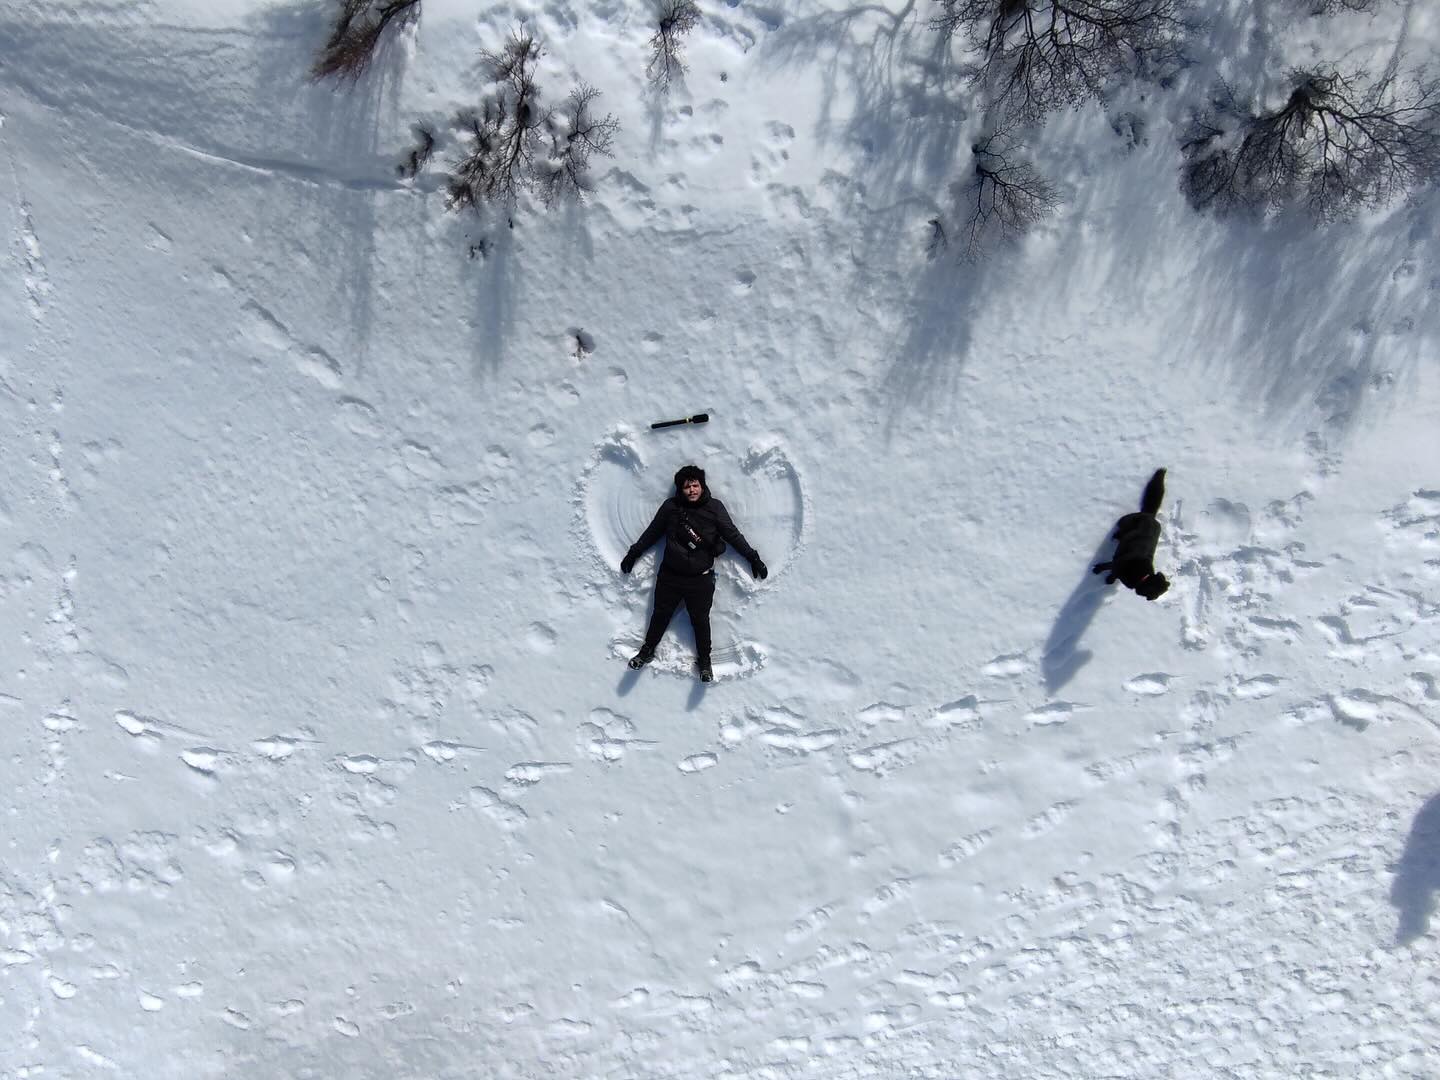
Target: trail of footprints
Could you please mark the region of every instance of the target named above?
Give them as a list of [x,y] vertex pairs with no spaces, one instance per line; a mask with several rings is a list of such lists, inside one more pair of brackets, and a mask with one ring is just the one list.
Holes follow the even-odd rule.
[[[1246,852],[1277,860],[1310,853],[1342,866],[1354,858],[1346,841],[1327,825],[1297,838],[1277,822],[1312,818],[1306,799],[1272,799],[1240,818],[1235,842],[1226,839],[1224,825],[1198,836],[1184,832],[1192,801],[1206,792],[1210,775],[1241,755],[1255,732],[1221,729],[1229,705],[1283,700],[1274,708],[1293,723],[1330,722],[1358,732],[1377,722],[1433,723],[1440,679],[1418,667],[1384,693],[1364,686],[1342,687],[1312,702],[1288,702],[1289,680],[1257,668],[1271,650],[1314,634],[1356,674],[1431,661],[1440,647],[1440,611],[1426,582],[1414,588],[1370,585],[1325,614],[1296,615],[1279,608],[1288,585],[1322,568],[1297,542],[1262,547],[1249,542],[1248,530],[1223,552],[1183,561],[1179,576],[1190,579],[1181,642],[1193,648],[1228,648],[1237,668],[1216,686],[1193,686],[1166,672],[1140,671],[1121,684],[1138,702],[1181,692],[1180,729],[1082,767],[1093,790],[1149,772],[1162,793],[1151,818],[1153,849],[1124,873],[1063,872],[1042,892],[1012,890],[1002,897],[1014,910],[980,931],[920,921],[899,931],[909,964],[897,971],[889,955],[857,940],[846,948],[827,944],[772,969],[756,958],[729,968],[715,979],[716,997],[754,1003],[782,995],[823,1007],[837,979],[849,983],[838,1000],[861,1000],[868,1012],[807,1013],[804,1026],[833,1034],[778,1035],[770,1046],[779,1054],[812,1055],[833,1041],[868,1046],[938,1010],[969,1008],[1011,983],[1028,988],[1036,1003],[1049,1000],[1078,953],[1092,954],[1086,970],[1105,971],[1104,955],[1134,948],[1125,932],[1127,910],[1161,925],[1185,923],[1193,899],[1164,891],[1184,867],[1190,882],[1227,881]],[[705,770],[725,766],[726,756],[746,749],[783,759],[818,755],[881,781],[955,740],[1005,730],[1053,728],[1075,722],[1089,710],[1083,703],[1048,700],[1027,709],[1022,700],[1036,680],[1030,653],[1000,655],[980,669],[993,688],[935,708],[880,702],[826,721],[784,706],[745,709],[722,720],[719,743],[704,753]],[[1088,792],[1081,784],[1073,796],[1038,809],[1018,827],[979,827],[936,852],[934,867],[893,877],[853,901],[831,901],[798,916],[784,936],[788,954],[815,938],[842,938],[920,896],[928,876],[961,873],[998,841],[1036,839],[1082,816]],[[1436,569],[1430,552],[1440,548],[1440,494],[1423,490],[1388,514],[1383,524],[1425,556],[1424,567]],[[1306,499],[1270,506],[1270,528],[1293,530]],[[1313,890],[1320,880],[1309,870],[1279,874],[1275,893]],[[626,1008],[644,1007],[656,994],[641,987],[626,998]],[[1121,912],[1110,933],[1096,933],[1095,918]],[[940,966],[920,971],[916,957],[927,952]],[[696,771],[694,754],[678,763],[683,772]],[[1242,517],[1244,509],[1226,505],[1221,512]]]
[[[1043,894],[1007,894],[1013,913],[979,934],[920,920],[899,931],[912,965],[896,971],[890,956],[856,940],[844,948],[826,943],[771,970],[751,959],[723,970],[710,997],[636,987],[613,1003],[616,1009],[672,1014],[717,1008],[717,1002],[769,994],[802,1002],[824,1002],[836,977],[860,981],[864,1015],[824,1014],[814,1020],[834,1036],[777,1036],[777,1054],[812,1054],[829,1039],[871,1044],[937,1010],[963,1009],[1006,980],[1058,979],[1065,933],[1082,931],[1099,910],[1165,910],[1156,891],[1176,873],[1182,853],[1195,870],[1196,838],[1179,835],[1188,802],[1205,788],[1207,774],[1238,754],[1248,733],[1216,734],[1223,704],[1280,699],[1284,718],[1296,725],[1329,721],[1358,732],[1377,722],[1433,723],[1440,681],[1421,664],[1440,647],[1440,609],[1422,581],[1406,587],[1372,585],[1308,620],[1275,608],[1287,585],[1316,568],[1296,542],[1272,548],[1241,542],[1220,553],[1204,554],[1183,520],[1176,522],[1183,643],[1192,648],[1228,647],[1237,667],[1219,687],[1187,688],[1178,750],[1151,743],[1082,766],[1091,791],[1142,772],[1171,770],[1155,818],[1157,846],[1133,874],[1109,874],[1090,882],[1077,871],[1059,875]],[[536,758],[492,764],[483,745],[436,732],[399,757],[333,752],[309,729],[273,733],[227,749],[199,728],[127,709],[114,712],[113,722],[141,755],[170,755],[200,782],[218,782],[244,767],[282,768],[297,759],[323,758],[352,785],[336,792],[336,801],[353,815],[355,840],[395,839],[396,829],[382,818],[404,780],[419,766],[455,768],[478,762],[497,780],[470,786],[450,809],[481,816],[503,831],[527,828],[524,794],[538,785],[569,783],[579,767],[618,768],[660,745],[629,717],[601,706],[574,723],[573,760]],[[936,706],[884,701],[824,717],[782,704],[746,707],[722,716],[714,745],[691,748],[674,762],[680,773],[697,777],[725,767],[733,755],[758,754],[781,762],[820,757],[853,776],[881,782],[918,762],[998,732],[1039,734],[1084,720],[1091,707],[1082,702],[1026,699],[1040,680],[1033,652],[999,655],[979,669],[985,688]],[[932,867],[893,874],[855,901],[834,901],[798,916],[784,938],[789,950],[832,936],[839,921],[857,929],[910,907],[929,876],[962,873],[995,843],[1035,840],[1084,814],[1084,784],[1010,828],[983,824],[936,851]],[[185,879],[177,837],[154,833],[90,841],[61,885],[83,893],[122,889],[162,900]],[[1313,701],[1287,701],[1287,680],[1255,668],[1271,647],[1312,635],[1324,641],[1331,657],[1360,676],[1371,661],[1415,661],[1401,686],[1381,692],[1362,685],[1344,686]],[[190,841],[214,859],[234,863],[247,889],[280,889],[325,857],[283,849],[263,813],[229,828],[196,831]],[[460,669],[433,642],[408,666],[397,667],[384,708],[398,718],[434,723],[452,693],[482,697],[493,673],[483,664]],[[1410,544],[1433,570],[1440,550],[1440,493],[1422,489],[1385,516],[1388,542]],[[0,878],[0,916],[27,929],[0,959],[6,967],[34,964],[61,931]],[[203,984],[193,981],[136,989],[137,1008],[151,1012],[204,996]],[[1121,687],[1138,702],[1175,693],[1185,681],[1165,672],[1139,671]],[[1266,824],[1268,812],[1242,821],[1239,843],[1264,854],[1294,841]],[[540,725],[530,716],[491,717],[491,724],[506,742],[534,742]],[[83,727],[67,707],[49,710],[43,724],[58,746]],[[1269,509],[1271,529],[1294,529],[1303,499]],[[1212,876],[1228,874],[1224,840],[1211,837],[1204,858]],[[637,471],[622,440],[598,458],[600,467]],[[583,1037],[591,1028],[583,1021],[555,1017],[547,1030],[555,1037]],[[73,974],[48,976],[53,997],[64,1002],[82,991]],[[426,475],[428,454],[412,448],[407,471]],[[253,1018],[226,1007],[224,1022],[249,1028]],[[365,432],[370,414],[353,402],[347,414]],[[96,981],[120,977],[112,965],[98,965],[89,973]],[[1044,921],[1043,946],[1020,949]],[[354,1035],[355,1021],[336,1016],[335,1030]],[[935,959],[931,970],[914,967],[917,954]],[[1104,950],[1108,944],[1087,936],[1085,948]],[[53,768],[64,768],[63,752],[53,751]]]

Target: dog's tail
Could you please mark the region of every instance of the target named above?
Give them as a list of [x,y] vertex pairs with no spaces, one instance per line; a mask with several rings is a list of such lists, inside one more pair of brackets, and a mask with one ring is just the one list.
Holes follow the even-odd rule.
[[1162,467],[1155,472],[1148,482],[1143,492],[1140,509],[1142,513],[1153,515],[1159,512],[1164,496],[1164,485],[1166,469]]

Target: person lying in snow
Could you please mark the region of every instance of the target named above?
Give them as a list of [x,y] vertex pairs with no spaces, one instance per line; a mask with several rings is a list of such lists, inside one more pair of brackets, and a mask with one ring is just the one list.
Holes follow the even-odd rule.
[[1114,533],[1116,548],[1111,560],[1094,566],[1093,573],[1107,572],[1106,584],[1113,584],[1116,580],[1152,602],[1168,590],[1169,583],[1164,574],[1155,572],[1153,564],[1155,550],[1160,536],[1161,528],[1156,516],[1163,500],[1166,469],[1160,468],[1153,474],[1143,493],[1139,512],[1125,515],[1118,520]]
[[621,573],[629,574],[640,555],[664,535],[666,543],[656,582],[653,613],[640,651],[628,663],[635,670],[649,663],[678,605],[684,601],[695,633],[698,671],[703,682],[713,681],[709,616],[715,589],[714,559],[725,551],[727,542],[748,559],[753,576],[762,581],[769,573],[763,561],[738,530],[722,502],[711,495],[705,483],[705,471],[694,465],[682,466],[674,476],[676,494],[663,502],[653,519],[620,562]]

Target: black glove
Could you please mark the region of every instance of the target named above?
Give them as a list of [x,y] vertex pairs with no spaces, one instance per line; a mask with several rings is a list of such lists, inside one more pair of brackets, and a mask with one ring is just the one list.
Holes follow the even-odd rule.
[[632,551],[628,551],[619,564],[622,574],[629,574],[632,570],[637,560],[636,554]]
[[750,558],[750,567],[754,578],[758,580],[763,580],[767,578],[768,574],[768,570],[765,564],[757,553]]

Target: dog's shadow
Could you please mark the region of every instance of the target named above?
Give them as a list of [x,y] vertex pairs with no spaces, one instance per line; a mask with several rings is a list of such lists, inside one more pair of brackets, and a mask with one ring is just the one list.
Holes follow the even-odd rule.
[[1115,544],[1108,530],[1092,557],[1086,562],[1082,577],[1062,607],[1044,646],[1041,667],[1047,693],[1052,695],[1069,682],[1092,657],[1092,652],[1078,648],[1077,644],[1107,596],[1110,587],[1104,583],[1104,576],[1093,573],[1092,566],[1107,560]]
[[1430,922],[1436,908],[1436,897],[1440,890],[1440,795],[1434,795],[1426,802],[1415,818],[1402,856],[1397,866],[1390,899],[1399,912],[1396,945],[1407,945],[1429,932]]

